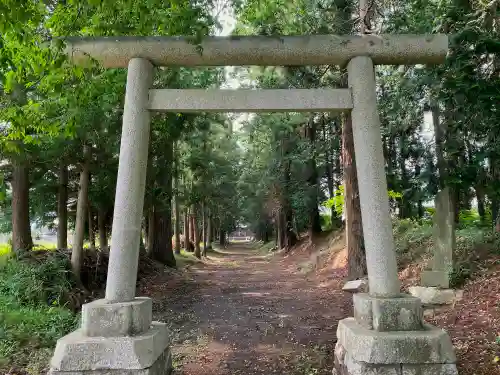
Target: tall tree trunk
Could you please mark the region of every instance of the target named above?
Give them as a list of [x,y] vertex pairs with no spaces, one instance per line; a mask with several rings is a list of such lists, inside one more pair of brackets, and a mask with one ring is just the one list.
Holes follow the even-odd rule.
[[180,223],[181,217],[180,213],[179,190],[179,176],[178,157],[176,149],[176,143],[174,143],[174,169],[175,167],[174,176],[174,204],[175,216],[174,221],[175,219],[174,228],[174,250],[176,254],[180,254],[181,248],[180,229],[181,227]]
[[31,231],[29,209],[29,189],[30,185],[29,180],[29,169],[26,163],[14,160],[12,162],[13,169],[11,185],[12,191],[12,247],[16,255],[21,256],[26,252],[31,250],[33,246]]
[[203,251],[203,256],[206,257],[207,247],[207,221],[205,205],[206,204],[202,203],[202,231]]
[[101,250],[101,251],[105,251],[107,249],[108,245],[108,241],[106,223],[106,213],[103,208],[99,208],[97,218],[98,224],[99,246]]
[[212,249],[213,237],[213,222],[210,209],[208,209],[207,218],[208,218],[207,227],[207,232],[208,236],[207,241],[207,247],[209,250]]
[[[358,182],[357,177],[351,114],[348,112],[343,114],[342,119],[342,160],[344,175],[344,192],[345,212],[346,234],[346,245],[348,253],[348,277],[352,280],[366,275],[366,262],[363,238],[362,221],[360,206]],[[353,3],[349,0],[335,0],[338,10],[338,31],[341,35],[350,34],[354,31],[353,16]],[[340,84],[341,88],[348,88],[347,69],[342,70],[342,78]],[[367,26],[364,21],[366,15],[361,8],[359,14],[361,28],[360,32],[363,32],[363,26]],[[364,4],[360,4],[362,9]]]
[[57,245],[58,249],[67,249],[68,218],[68,211],[67,207],[68,195],[68,170],[67,165],[62,163],[59,169],[58,174],[58,201],[57,210],[58,220],[57,241]]
[[288,250],[295,245],[298,241],[297,235],[294,231],[294,227],[293,214],[292,206],[290,200],[290,193],[291,167],[291,161],[287,159],[290,152],[288,140],[283,140],[283,152],[284,166],[283,170],[284,180],[284,184],[282,197],[283,217],[284,221],[283,225],[285,229],[285,246]]
[[226,233],[224,229],[220,228],[219,231],[219,244],[221,247],[225,247],[226,243]]
[[83,258],[83,249],[85,229],[85,224],[87,216],[86,212],[88,204],[89,176],[90,147],[86,145],[83,148],[83,163],[81,168],[77,206],[76,221],[73,245],[71,257],[72,270],[79,281]]
[[350,113],[344,113],[343,141],[343,157],[345,193],[344,199],[345,207],[346,237],[346,244],[348,255],[348,275],[349,279],[357,279],[366,275],[367,271],[363,236],[362,221],[359,196],[359,190],[356,170],[356,166],[352,128],[352,122]]
[[278,249],[283,249],[286,245],[285,241],[286,237],[286,227],[284,221],[284,217],[282,209],[280,208],[277,213],[277,221],[276,219],[277,225],[277,243]]
[[88,207],[88,226],[89,236],[90,250],[95,251],[95,232],[94,227],[95,223],[94,222],[93,211],[91,206],[89,202]]
[[480,219],[483,224],[485,221],[486,215],[485,196],[484,191],[481,187],[476,186],[476,194],[478,209],[478,214],[480,215]]
[[319,193],[318,184],[318,173],[316,163],[316,136],[317,126],[313,116],[310,120],[306,129],[306,136],[309,140],[310,152],[310,156],[308,168],[308,184],[309,192],[308,196],[309,202],[309,226],[310,224],[309,232],[311,240],[322,231],[321,225],[321,221],[318,206]]
[[189,247],[190,241],[190,222],[189,211],[188,207],[185,208],[184,217],[184,247],[186,251],[190,251],[190,245]]
[[407,195],[407,192],[410,188],[410,177],[407,170],[406,165],[406,160],[408,156],[406,145],[405,135],[401,134],[399,141],[400,147],[400,151],[398,161],[399,166],[400,170],[401,182],[401,188],[403,197],[400,200],[400,210],[399,217],[402,219],[411,217],[412,215],[411,201]]
[[195,209],[194,204],[190,209],[189,220],[190,240],[194,245],[196,248],[195,237],[195,233],[197,230],[197,228],[195,220],[195,212],[194,214]]
[[176,261],[173,253],[172,244],[172,228],[171,216],[166,207],[162,207],[161,213],[155,210],[153,215],[154,219],[155,234],[153,238],[152,249],[150,256],[154,259],[170,267],[176,267]]
[[153,250],[153,244],[155,240],[155,229],[156,231],[155,224],[156,224],[155,219],[155,207],[152,205],[150,205],[148,210],[146,222],[147,222],[146,229],[146,233],[147,251],[148,255],[151,255]]
[[[334,188],[333,167],[331,153],[330,148],[334,146],[329,140],[327,133],[326,126],[326,121],[323,116],[322,123],[322,127],[323,137],[327,146],[325,152],[325,165],[327,181],[327,185],[330,199],[334,198],[335,191]],[[331,216],[332,224],[337,215],[336,216],[335,206],[332,206],[331,211]]]
[[199,235],[199,230],[197,224],[197,212],[196,205],[193,206],[193,211],[191,217],[191,224],[193,228],[192,229],[194,237],[195,256],[198,258],[201,258],[200,240]]
[[155,185],[161,187],[162,192],[161,197],[161,201],[155,203],[154,215],[154,237],[152,245],[151,257],[170,267],[175,267],[176,263],[172,246],[172,182],[173,160],[173,145],[172,141],[167,141],[164,146],[164,150],[162,166],[159,176],[160,181]]

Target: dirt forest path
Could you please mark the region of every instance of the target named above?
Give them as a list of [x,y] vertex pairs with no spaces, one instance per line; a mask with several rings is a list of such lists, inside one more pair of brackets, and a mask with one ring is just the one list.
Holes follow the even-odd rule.
[[312,278],[307,278],[281,256],[267,257],[261,255],[249,244],[231,245],[223,251],[210,253],[207,261],[194,266],[182,275],[163,275],[147,282],[142,291],[154,299],[154,318],[170,324],[174,357],[175,374],[191,375],[258,374],[297,374],[306,375],[331,374],[336,329],[339,320],[350,315],[350,297],[336,288],[323,286]]

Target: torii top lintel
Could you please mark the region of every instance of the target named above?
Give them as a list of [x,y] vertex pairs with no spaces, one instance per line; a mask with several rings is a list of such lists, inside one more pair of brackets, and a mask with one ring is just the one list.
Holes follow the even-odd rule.
[[325,35],[293,36],[252,36],[206,37],[196,44],[190,37],[66,37],[67,52],[76,64],[84,64],[89,56],[99,61],[104,67],[111,68],[127,67],[129,60],[135,57],[146,58],[157,66],[245,66],[254,65],[265,66],[336,65],[344,65],[355,56],[370,56],[375,64],[399,65],[426,64],[438,64],[444,62],[448,51],[448,36],[440,34],[416,35],[400,34],[387,35],[353,35],[347,36]]

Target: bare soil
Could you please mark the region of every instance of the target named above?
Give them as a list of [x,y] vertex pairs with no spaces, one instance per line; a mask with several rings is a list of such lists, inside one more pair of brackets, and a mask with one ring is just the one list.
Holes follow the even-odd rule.
[[267,257],[258,253],[251,245],[232,245],[223,252],[212,252],[204,263],[198,264],[182,275],[159,276],[144,283],[141,292],[154,298],[154,318],[171,324],[175,373],[184,375],[237,374],[300,374],[304,375],[331,374],[333,366],[333,352],[336,340],[336,329],[339,320],[351,314],[350,296],[337,289],[333,289],[321,284],[313,277],[307,277],[301,269],[293,266],[294,262],[282,256]]
[[[155,319],[169,323],[171,328],[175,370],[176,375],[275,374],[310,375],[331,374],[338,321],[352,314],[352,300],[350,295],[340,291],[346,276],[346,254],[343,235],[335,234],[321,240],[321,244],[312,244],[303,240],[291,253],[266,256],[248,244],[234,245],[223,251],[210,252],[208,258],[184,272],[169,273],[152,276],[141,281],[141,294],[153,297]],[[426,321],[448,330],[454,344],[458,360],[459,374],[464,375],[500,375],[500,365],[494,362],[494,357],[500,355],[499,346],[495,340],[500,331],[500,256],[488,260],[489,264],[484,263],[484,269],[464,286],[464,299],[453,306],[444,307],[427,316]],[[418,283],[422,262],[415,261],[399,273],[405,288]]]

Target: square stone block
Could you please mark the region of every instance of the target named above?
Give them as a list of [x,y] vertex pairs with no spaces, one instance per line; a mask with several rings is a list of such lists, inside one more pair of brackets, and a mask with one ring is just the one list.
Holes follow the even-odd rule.
[[422,331],[402,331],[382,332],[370,330],[356,322],[355,318],[347,318],[339,322],[337,331],[338,345],[342,345],[352,360],[372,364],[452,364],[457,363],[450,337],[444,330],[425,324]]
[[144,369],[104,369],[94,370],[72,371],[59,371],[52,369],[49,371],[49,375],[170,375],[172,372],[172,357],[170,349],[166,349],[163,354],[159,357],[151,367]]
[[431,287],[413,286],[408,289],[411,295],[420,299],[423,305],[445,305],[452,304],[456,301],[460,300],[463,294],[462,291],[456,291],[452,289],[440,289],[436,287]]
[[421,285],[428,287],[436,287],[446,289],[450,287],[450,276],[448,272],[444,271],[440,271],[432,270],[434,271],[424,270],[421,275]]
[[103,299],[94,301],[82,306],[82,331],[84,335],[91,337],[106,337],[129,336],[140,334],[149,330],[152,320],[152,301],[150,298],[140,297],[128,302],[110,303]]
[[81,329],[71,333],[58,340],[51,364],[51,370],[56,371],[74,371],[119,370],[141,370],[151,368],[160,356],[168,349],[169,337],[167,327],[164,323],[153,322],[150,329],[146,332],[135,336],[111,337],[87,337]]
[[368,329],[373,329],[377,331],[413,331],[422,330],[423,308],[419,299],[408,295],[402,295],[398,298],[389,298],[373,297],[367,294],[361,293],[353,296],[354,308],[354,316],[357,322],[362,326]]

